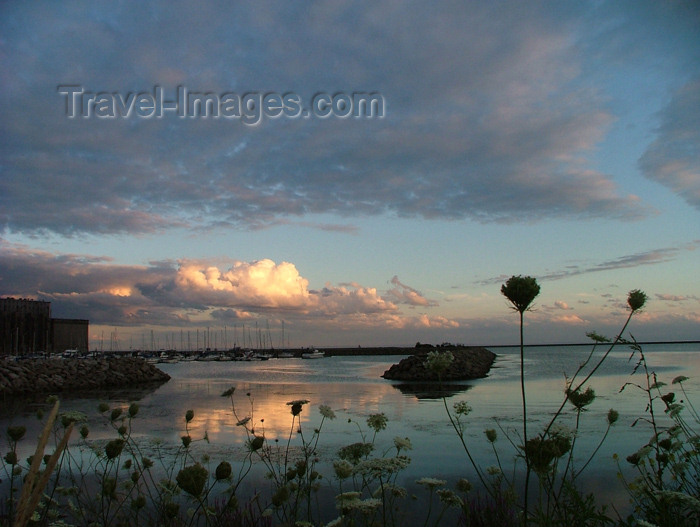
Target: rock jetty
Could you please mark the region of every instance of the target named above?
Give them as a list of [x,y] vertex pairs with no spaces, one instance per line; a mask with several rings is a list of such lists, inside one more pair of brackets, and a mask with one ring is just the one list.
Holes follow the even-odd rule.
[[[461,381],[486,377],[496,357],[494,353],[483,347],[461,347],[452,349],[435,348],[422,350],[416,354],[401,360],[398,364],[394,364],[390,369],[385,371],[382,377],[389,380],[416,381]],[[427,369],[425,363],[429,351],[438,351],[442,353],[452,353],[454,359],[448,369],[443,373],[439,379],[436,373]]]
[[166,382],[171,377],[141,358],[122,357],[116,358],[82,359],[39,359],[14,362],[0,360],[0,395],[17,395],[33,393],[56,393],[136,386]]

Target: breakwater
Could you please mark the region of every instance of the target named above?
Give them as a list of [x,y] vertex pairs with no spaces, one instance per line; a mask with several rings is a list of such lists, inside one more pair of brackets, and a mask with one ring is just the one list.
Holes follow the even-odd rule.
[[426,344],[417,346],[405,347],[386,346],[384,347],[363,347],[359,346],[350,348],[318,347],[318,349],[325,352],[326,356],[371,356],[394,355],[411,355],[419,353],[426,353],[429,351],[457,351],[475,348],[471,346],[455,345],[447,345],[433,346]]
[[169,375],[163,372],[153,365],[140,358],[123,357],[121,358],[75,359],[64,360],[58,359],[38,359],[13,362],[9,361],[0,361],[0,395],[18,395],[34,393],[49,393],[76,392],[110,388],[118,388],[165,382],[170,379]]
[[496,357],[494,353],[485,348],[479,347],[464,347],[448,349],[438,348],[439,352],[449,352],[453,355],[448,367],[440,374],[429,369],[426,365],[428,354],[433,349],[418,349],[416,353],[400,361],[384,373],[382,377],[389,380],[416,381],[456,381],[476,379],[486,377]]

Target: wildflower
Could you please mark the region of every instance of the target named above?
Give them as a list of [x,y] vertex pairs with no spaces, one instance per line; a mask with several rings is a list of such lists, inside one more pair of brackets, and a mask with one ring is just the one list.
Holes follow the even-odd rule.
[[99,403],[98,407],[98,411],[101,413],[107,413],[105,412],[109,411],[109,406],[107,403],[101,402],[103,403]]
[[550,430],[549,435],[554,438],[565,438],[572,439],[576,434],[576,430],[569,427],[561,423],[557,422],[551,426]]
[[185,419],[187,423],[191,422],[194,417],[194,411],[192,410],[188,410],[185,415]]
[[263,445],[264,443],[264,437],[262,436],[256,436],[248,442],[248,446],[251,451],[256,451],[260,449]]
[[676,377],[672,380],[672,384],[675,384],[684,382],[688,380],[689,380],[689,378],[683,375],[681,375]]
[[235,387],[231,387],[223,392],[221,395],[223,397],[228,397],[232,395],[235,391]]
[[460,401],[455,403],[454,403],[453,407],[457,415],[466,415],[470,413],[472,409],[468,404],[466,401]]
[[187,435],[183,436],[181,438],[182,443],[185,448],[188,448],[191,443],[192,439],[191,436]]
[[488,466],[486,470],[487,474],[491,475],[492,476],[498,476],[502,474],[502,470],[497,466]]
[[445,505],[449,507],[461,507],[463,504],[462,499],[450,489],[438,489],[436,492],[441,502]]
[[368,514],[372,512],[382,505],[382,501],[375,498],[369,498],[362,500],[360,499],[360,493],[356,492],[347,492],[336,496],[337,506],[344,511],[356,510],[362,514]]
[[131,502],[132,509],[133,508],[137,510],[144,508],[146,505],[146,497],[140,494]]
[[365,460],[357,464],[354,468],[353,472],[365,477],[379,477],[392,474],[406,468],[410,462],[410,459],[404,456],[396,456],[398,457],[386,458],[376,458]]
[[196,464],[184,468],[178,472],[176,479],[178,486],[183,490],[194,497],[199,497],[203,492],[208,476],[208,472],[201,464]]
[[139,405],[136,403],[132,403],[129,407],[128,412],[130,417],[135,417],[138,413],[139,409]]
[[346,479],[352,475],[353,468],[352,464],[345,460],[337,460],[333,462],[333,466],[336,477],[341,480]]
[[495,429],[486,429],[485,432],[487,439],[490,443],[495,443],[497,439],[497,433]]
[[106,478],[103,483],[102,492],[103,496],[108,497],[116,497],[116,480],[113,478]]
[[283,485],[279,487],[276,491],[271,497],[271,501],[274,507],[279,507],[283,504],[289,499],[290,493],[289,488]]
[[165,513],[166,517],[170,519],[174,519],[179,513],[179,508],[180,508],[179,504],[178,504],[174,502],[167,502],[165,505]]
[[579,390],[572,390],[567,387],[566,394],[568,399],[576,409],[583,410],[585,406],[589,405],[594,401],[595,397],[595,393],[592,388],[588,387],[583,393]]
[[389,483],[385,483],[385,484],[378,486],[372,495],[373,497],[377,498],[381,498],[384,493],[388,493],[394,497],[400,498],[404,498],[407,496],[407,492],[405,488],[397,486],[393,484]]
[[533,300],[540,292],[540,287],[537,283],[536,279],[528,276],[524,276],[511,276],[501,288],[501,293],[513,304],[513,308],[522,314],[524,311],[528,310]]
[[15,451],[10,451],[5,455],[4,459],[8,464],[13,466],[17,464],[18,460],[18,457]]
[[336,500],[341,502],[355,499],[359,499],[361,495],[361,493],[356,491],[351,491],[343,493],[342,493],[336,496]]
[[372,451],[374,447],[371,443],[356,443],[342,447],[338,452],[338,455],[341,459],[349,461],[354,464],[357,464],[361,458],[368,456]]
[[105,447],[105,454],[109,460],[113,459],[120,455],[123,449],[125,442],[123,439],[115,439],[107,443]]
[[471,491],[472,487],[472,484],[465,478],[461,478],[461,479],[457,481],[456,486],[457,490],[461,492],[467,493]]
[[632,311],[635,312],[641,309],[644,305],[647,299],[647,295],[643,292],[637,289],[636,289],[629,292],[627,302]]
[[83,439],[85,439],[88,437],[89,433],[89,429],[87,425],[83,425],[80,429],[80,434]]
[[333,410],[327,405],[320,405],[319,410],[321,415],[325,418],[331,419],[329,420],[335,419],[336,416]]
[[87,421],[87,416],[85,413],[78,411],[69,411],[67,412],[63,412],[60,417],[62,426],[66,428],[72,423],[84,422]]
[[114,421],[120,417],[122,413],[122,409],[120,408],[117,408],[113,409],[110,416],[110,420],[113,421]]
[[412,443],[408,437],[402,438],[396,436],[393,441],[398,453],[402,450],[412,450]]
[[377,509],[382,505],[382,501],[378,499],[372,498],[368,498],[360,501],[356,505],[355,503],[355,508],[362,514],[369,514],[373,512]]
[[571,435],[551,433],[551,437],[543,438],[540,436],[529,439],[526,443],[523,449],[528,460],[533,470],[540,474],[546,473],[553,461],[561,457],[569,451],[571,447]]
[[250,417],[246,417],[243,419],[239,420],[236,424],[236,426],[243,426],[247,424],[251,419]]
[[660,447],[665,450],[670,450],[673,445],[672,440],[669,438],[665,438],[657,442],[659,446]]
[[431,351],[428,354],[424,364],[427,369],[439,375],[445,372],[450,366],[454,360],[454,356],[451,352]]
[[302,410],[303,405],[309,403],[309,401],[304,399],[305,400],[296,400],[288,402],[287,405],[291,406],[291,412],[293,416],[296,416],[300,414]]
[[367,425],[376,432],[378,432],[385,429],[387,424],[387,418],[384,413],[378,413],[372,414],[367,418]]
[[607,420],[610,425],[614,424],[618,419],[619,418],[619,414],[616,410],[612,409],[610,409],[607,415]]
[[447,481],[428,477],[425,477],[418,480],[416,480],[416,484],[422,485],[428,487],[426,488],[432,489],[446,485],[446,482]]
[[17,442],[23,438],[26,433],[26,426],[9,426],[7,429],[7,435],[12,441]]
[[223,460],[217,467],[215,471],[215,477],[217,481],[222,480],[229,478],[232,472],[232,468],[231,464]]
[[600,335],[595,332],[589,332],[585,334],[588,337],[592,340],[597,343],[605,343],[610,342],[610,338]]

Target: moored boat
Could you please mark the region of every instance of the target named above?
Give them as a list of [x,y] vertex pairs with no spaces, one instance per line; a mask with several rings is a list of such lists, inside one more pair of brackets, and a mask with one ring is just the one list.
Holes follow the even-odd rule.
[[325,357],[325,352],[312,348],[310,351],[301,353],[301,357],[304,359],[314,359],[321,358]]

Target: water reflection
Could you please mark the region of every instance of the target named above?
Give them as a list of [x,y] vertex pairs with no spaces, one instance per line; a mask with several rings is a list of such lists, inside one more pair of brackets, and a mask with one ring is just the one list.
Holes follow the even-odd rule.
[[403,394],[409,396],[413,396],[420,400],[425,399],[441,399],[444,397],[448,398],[471,389],[473,385],[465,384],[448,384],[432,382],[416,382],[410,383],[393,384],[392,386],[397,389]]
[[[242,458],[247,434],[237,421],[248,416],[255,432],[286,445],[289,437],[293,449],[301,444],[298,425],[307,440],[321,424],[320,404],[329,405],[339,417],[324,423],[319,446],[322,460],[333,460],[339,447],[361,440],[360,434],[367,431],[366,416],[384,411],[389,421],[386,431],[377,435],[377,454],[392,451],[394,436],[409,437],[414,445],[411,464],[398,483],[410,486],[417,477],[430,476],[451,480],[460,477],[474,478],[460,442],[448,420],[441,398],[446,397],[449,410],[456,401],[466,400],[472,408],[464,438],[482,466],[493,464],[493,448],[484,438],[485,428],[499,429],[498,450],[504,463],[511,465],[516,454],[504,434],[516,438],[521,428],[521,403],[518,356],[517,352],[501,353],[488,378],[442,386],[388,382],[379,376],[398,359],[394,357],[332,358],[315,361],[292,360],[257,363],[185,363],[162,366],[173,378],[158,388],[144,387],[140,389],[94,393],[87,397],[62,397],[61,410],[81,410],[89,416],[90,440],[114,437],[115,432],[95,408],[101,400],[126,409],[129,402],[139,401],[140,411],[134,422],[134,435],[145,443],[157,438],[165,446],[179,445],[186,428],[185,413],[192,408],[195,414],[188,431],[195,440],[207,434],[211,443],[199,442],[193,447],[217,460]],[[649,439],[650,432],[640,424],[633,429],[630,424],[645,412],[645,399],[631,388],[619,393],[620,387],[629,380],[633,362],[626,351],[611,355],[609,363],[598,371],[590,383],[598,397],[582,419],[576,450],[585,460],[594,450],[606,426],[606,416],[610,407],[620,411],[620,419],[597,455],[591,474],[592,480],[615,476],[616,467],[611,458],[614,452],[626,457]],[[528,415],[534,433],[547,425],[564,396],[565,373],[571,374],[588,354],[574,349],[527,349],[526,372]],[[646,353],[651,365],[667,383],[680,372],[694,379],[700,374],[700,350]],[[12,406],[9,416],[0,419],[0,431],[10,424],[28,423],[27,437],[37,437],[41,421],[26,418],[26,414]],[[310,400],[294,423],[288,402],[299,399]],[[700,394],[700,385],[694,380],[687,384],[688,397],[695,400]],[[561,421],[574,425],[575,415],[567,405]],[[220,394],[235,385],[234,402]],[[25,403],[25,412],[32,412],[37,406],[33,402]]]

